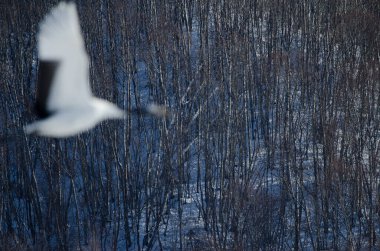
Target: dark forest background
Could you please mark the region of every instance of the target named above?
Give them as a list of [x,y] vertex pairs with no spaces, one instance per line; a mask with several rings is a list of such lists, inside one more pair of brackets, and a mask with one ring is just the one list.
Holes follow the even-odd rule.
[[171,117],[163,120],[133,116],[124,121],[108,121],[77,137],[61,140],[28,136],[19,132],[23,126],[35,119],[32,113],[38,65],[36,38],[39,23],[58,1],[1,0],[0,7],[0,129],[2,137],[0,144],[0,250],[205,250],[345,250],[378,249],[380,239],[380,4],[378,0],[307,1],[261,0],[118,0],[76,1],[86,46],[91,59],[90,72],[91,85],[95,94],[127,109],[153,102],[166,105],[171,109]]

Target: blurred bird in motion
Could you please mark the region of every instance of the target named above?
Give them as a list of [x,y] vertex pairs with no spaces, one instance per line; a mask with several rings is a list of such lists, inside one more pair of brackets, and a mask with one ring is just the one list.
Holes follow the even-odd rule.
[[[128,114],[111,102],[93,96],[91,90],[89,82],[89,58],[86,52],[80,28],[79,20],[75,4],[62,2],[50,12],[41,23],[38,35],[38,45],[39,71],[37,87],[37,96],[35,106],[36,115],[41,119],[30,124],[24,127],[24,131],[28,134],[35,134],[40,136],[60,138],[73,136],[90,129],[103,120],[112,119],[123,119]],[[155,104],[150,104],[146,107],[133,109],[129,112],[142,115],[152,115],[158,117],[166,117],[168,114],[166,107]]]

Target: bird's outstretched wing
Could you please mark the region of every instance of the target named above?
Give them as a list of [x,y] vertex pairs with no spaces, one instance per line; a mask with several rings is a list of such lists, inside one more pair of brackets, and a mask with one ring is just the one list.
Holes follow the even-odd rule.
[[39,73],[39,77],[37,89],[37,97],[36,108],[38,114],[43,117],[50,113],[70,107],[79,106],[87,104],[92,95],[89,83],[88,56],[86,52],[82,36],[76,7],[74,3],[66,3],[62,2],[49,13],[41,23],[38,38]]

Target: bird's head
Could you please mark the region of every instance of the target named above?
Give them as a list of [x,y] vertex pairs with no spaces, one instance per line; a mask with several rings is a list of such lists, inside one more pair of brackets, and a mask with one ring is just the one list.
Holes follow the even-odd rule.
[[167,117],[171,114],[170,113],[167,107],[163,105],[159,105],[154,103],[150,103],[146,108],[146,111],[147,113],[156,117],[163,118]]

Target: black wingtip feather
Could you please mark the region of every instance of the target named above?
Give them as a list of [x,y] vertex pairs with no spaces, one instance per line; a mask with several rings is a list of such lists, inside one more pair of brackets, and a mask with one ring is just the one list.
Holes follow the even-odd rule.
[[39,66],[38,80],[37,91],[37,97],[35,105],[35,111],[38,117],[44,118],[48,117],[51,113],[52,112],[48,110],[47,106],[47,102],[48,98],[54,78],[57,69],[59,64],[59,61],[40,61]]

